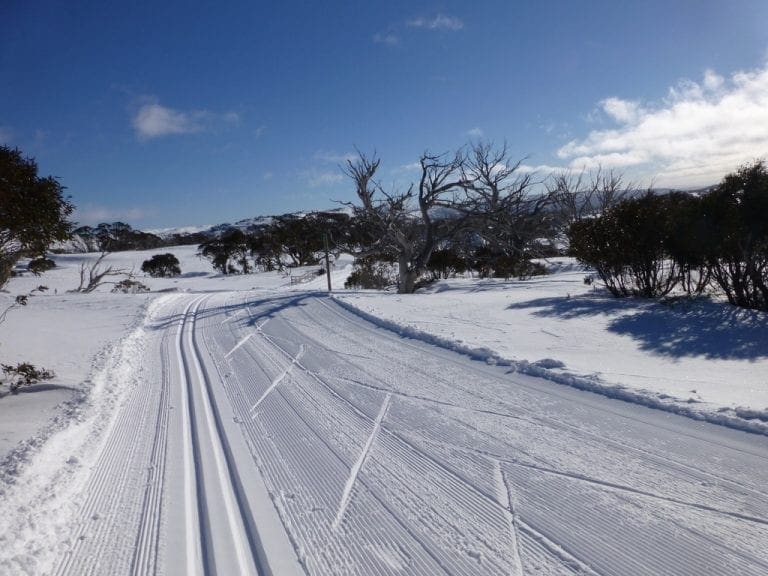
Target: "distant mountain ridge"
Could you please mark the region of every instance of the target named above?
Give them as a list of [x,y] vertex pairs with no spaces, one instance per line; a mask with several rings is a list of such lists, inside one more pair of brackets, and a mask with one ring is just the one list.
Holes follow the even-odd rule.
[[[59,242],[51,247],[51,252],[58,253],[112,252],[134,250],[146,250],[168,246],[189,245],[197,245],[222,235],[230,230],[237,229],[247,232],[271,225],[276,218],[289,216],[296,217],[303,217],[313,212],[302,211],[278,216],[258,216],[244,219],[231,223],[225,223],[214,225],[178,227],[160,229],[138,230],[123,222],[101,223],[94,227],[88,226],[81,226],[75,229],[71,238],[64,242]],[[349,212],[346,208],[317,211],[319,213],[336,213]]]

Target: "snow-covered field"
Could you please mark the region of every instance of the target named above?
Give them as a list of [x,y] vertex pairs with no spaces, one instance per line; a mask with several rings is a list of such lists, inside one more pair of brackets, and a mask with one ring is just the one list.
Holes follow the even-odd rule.
[[[324,296],[325,276],[297,286],[280,273],[222,277],[196,256],[194,246],[113,255],[104,263],[135,270],[154,253],[173,251],[181,261],[183,276],[175,279],[138,278],[154,291],[148,294],[66,293],[78,284],[78,265],[96,255],[57,256],[58,268],[38,278],[27,275],[11,280],[2,303],[43,283],[50,289],[9,314],[0,328],[0,359],[6,363],[28,361],[57,371],[55,380],[0,400],[0,574],[356,573],[361,574],[639,574],[768,573],[768,316],[713,302],[614,300],[582,282],[585,272],[567,260],[552,261],[553,275],[521,282],[448,280],[414,296],[338,290],[332,300]],[[334,272],[334,287],[341,288],[350,262],[341,261]]]

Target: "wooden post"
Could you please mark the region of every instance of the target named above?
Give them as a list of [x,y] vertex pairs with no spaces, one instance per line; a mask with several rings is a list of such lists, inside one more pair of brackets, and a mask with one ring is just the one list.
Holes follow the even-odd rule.
[[325,263],[327,279],[328,291],[330,292],[332,291],[331,278],[330,266],[329,257],[329,250],[328,235],[324,232],[323,237],[325,252]]

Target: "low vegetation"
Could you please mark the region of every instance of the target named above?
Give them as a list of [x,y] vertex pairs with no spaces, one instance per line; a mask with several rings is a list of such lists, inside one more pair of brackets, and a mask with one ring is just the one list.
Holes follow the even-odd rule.
[[733,305],[750,309],[768,310],[768,170],[764,162],[758,161],[726,176],[721,184],[699,197],[683,193],[657,195],[650,192],[640,198],[625,199],[596,217],[578,220],[569,227],[570,253],[584,263],[593,267],[610,292],[616,296],[634,295],[652,298],[666,296],[674,290],[681,290],[690,295],[700,294],[708,288],[717,287]]
[[155,278],[174,277],[181,275],[180,263],[177,257],[171,253],[157,254],[142,263],[141,270],[146,273]]

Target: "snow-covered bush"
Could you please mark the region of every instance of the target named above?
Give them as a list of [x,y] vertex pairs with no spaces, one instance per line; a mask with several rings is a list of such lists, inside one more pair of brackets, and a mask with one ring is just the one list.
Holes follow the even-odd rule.
[[55,375],[52,371],[45,369],[39,368],[27,362],[23,362],[14,366],[4,364],[0,365],[4,376],[0,381],[0,385],[7,384],[10,392],[14,394],[23,386],[27,386],[42,381],[52,379]]
[[148,287],[139,281],[131,278],[127,278],[115,284],[111,291],[113,293],[135,294],[140,293],[145,293],[150,291],[149,287]]

